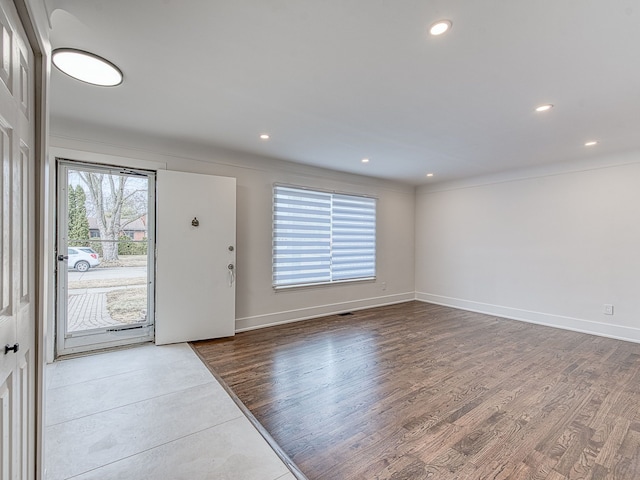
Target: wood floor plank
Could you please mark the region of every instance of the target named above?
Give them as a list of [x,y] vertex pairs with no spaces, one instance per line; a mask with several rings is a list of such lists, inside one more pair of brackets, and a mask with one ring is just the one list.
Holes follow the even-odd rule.
[[636,480],[640,478],[640,345],[417,302],[411,302],[241,333],[230,339],[195,342],[194,347],[201,357],[226,383],[310,480],[516,479],[539,480],[599,479]]
[[566,477],[554,471],[552,471],[546,478],[546,480],[567,480]]

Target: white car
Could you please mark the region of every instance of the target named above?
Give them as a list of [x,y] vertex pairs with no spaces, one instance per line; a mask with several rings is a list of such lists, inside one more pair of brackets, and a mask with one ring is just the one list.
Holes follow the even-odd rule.
[[68,247],[68,267],[76,270],[80,272],[86,272],[91,267],[95,267],[100,264],[99,256],[94,250],[88,247]]

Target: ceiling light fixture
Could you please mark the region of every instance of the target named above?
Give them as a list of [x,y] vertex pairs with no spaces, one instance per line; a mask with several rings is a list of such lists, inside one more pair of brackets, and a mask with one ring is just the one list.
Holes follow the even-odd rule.
[[261,134],[259,139],[266,140],[270,139],[270,136],[267,134]]
[[430,26],[429,33],[434,36],[438,36],[443,34],[449,30],[452,26],[452,22],[449,20],[439,20]]
[[545,104],[537,107],[535,109],[536,112],[544,112],[550,110],[555,105],[549,104]]
[[80,50],[67,48],[55,49],[52,55],[52,62],[60,71],[73,78],[89,84],[100,86],[116,86],[121,84],[123,80],[123,75],[121,70],[112,63],[103,58],[88,52]]
[[363,158],[361,161],[361,162],[367,164],[365,163],[369,163],[370,160],[367,158]]
[[427,173],[426,176],[428,177],[432,177],[435,175],[432,173]]
[[584,145],[588,147],[597,145],[599,143],[596,141],[589,141],[584,144]]

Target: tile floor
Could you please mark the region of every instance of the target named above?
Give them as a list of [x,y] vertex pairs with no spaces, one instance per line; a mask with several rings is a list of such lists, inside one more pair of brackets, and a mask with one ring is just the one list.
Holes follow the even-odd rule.
[[162,479],[269,480],[295,480],[294,476],[270,447],[187,344],[160,346],[148,345],[66,360],[47,366],[45,453],[45,480],[75,479],[126,480]]

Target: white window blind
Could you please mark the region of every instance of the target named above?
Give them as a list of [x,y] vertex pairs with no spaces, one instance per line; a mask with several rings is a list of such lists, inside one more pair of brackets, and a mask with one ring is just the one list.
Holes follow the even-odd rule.
[[372,198],[280,186],[275,186],[273,208],[273,284],[275,288],[299,285],[306,285],[350,280],[375,278],[376,236],[376,200]]

